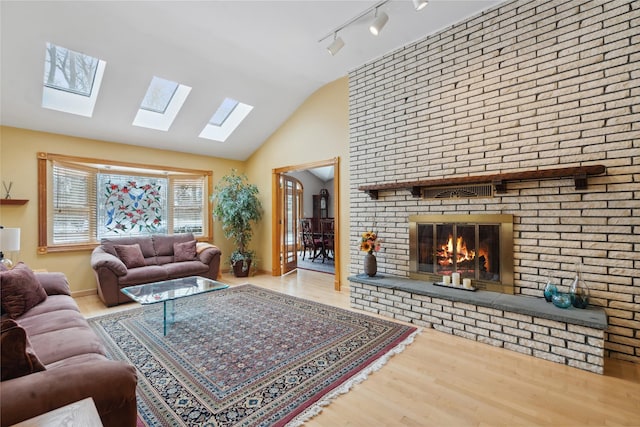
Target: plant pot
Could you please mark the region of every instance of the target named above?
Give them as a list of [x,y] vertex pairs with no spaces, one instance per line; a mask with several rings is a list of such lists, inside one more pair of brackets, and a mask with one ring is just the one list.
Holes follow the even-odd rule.
[[234,262],[233,267],[234,276],[239,277],[248,277],[249,275],[251,264],[251,259],[249,259],[245,261],[241,260]]

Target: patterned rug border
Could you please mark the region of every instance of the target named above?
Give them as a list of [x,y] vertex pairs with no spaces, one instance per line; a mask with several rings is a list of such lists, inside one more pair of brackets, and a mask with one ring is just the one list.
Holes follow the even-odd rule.
[[322,412],[323,409],[328,406],[341,395],[349,392],[352,388],[368,379],[369,375],[381,369],[389,361],[392,356],[402,353],[415,339],[416,336],[422,332],[422,328],[415,328],[415,330],[405,339],[372,363],[366,366],[356,374],[342,384],[328,392],[322,397],[308,408],[293,418],[291,421],[287,422],[286,427],[298,427],[304,425],[304,423]]
[[[393,356],[401,353],[414,341],[416,336],[422,332],[421,328],[384,318],[376,317],[363,312],[337,307],[251,284],[247,283],[239,285],[233,285],[225,291],[239,292],[245,289],[249,289],[272,294],[291,299],[300,303],[311,304],[317,307],[329,307],[334,310],[342,310],[363,318],[372,318],[379,322],[392,324],[406,329],[402,336],[394,341],[389,343],[372,356],[366,359],[362,365],[356,367],[345,375],[345,380],[337,385],[329,384],[322,391],[318,393],[318,397],[308,401],[286,416],[277,421],[277,425],[292,427],[297,427],[319,414],[338,397],[351,391],[355,385],[362,383],[374,372],[380,370]],[[117,316],[121,316],[126,313],[130,317],[144,314],[145,307],[136,306],[131,308],[87,318],[93,328],[98,328],[97,324],[101,321]],[[136,365],[122,354],[118,357],[123,357],[131,363]],[[141,419],[145,426],[149,424]],[[138,371],[138,375],[145,375]],[[109,343],[108,348],[114,344]]]

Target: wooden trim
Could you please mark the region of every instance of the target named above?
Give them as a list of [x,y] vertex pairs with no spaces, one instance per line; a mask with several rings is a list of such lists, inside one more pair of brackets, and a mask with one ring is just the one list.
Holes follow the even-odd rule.
[[48,186],[47,179],[47,154],[40,151],[37,155],[38,161],[37,171],[38,175],[38,251],[37,249],[38,254],[43,254],[47,253],[47,242],[48,238],[47,219],[47,192],[46,190]]
[[278,184],[279,180],[279,175],[284,173],[304,170],[327,166],[334,166],[334,216],[335,220],[334,229],[334,289],[339,292],[341,288],[340,273],[340,235],[339,231],[340,225],[340,205],[339,201],[340,197],[339,187],[340,183],[339,178],[339,156],[331,159],[277,168],[272,169],[272,200],[275,200],[272,204],[272,274],[276,276],[281,274],[280,251],[280,213],[279,209],[280,197]]
[[575,186],[577,190],[587,189],[587,176],[594,175],[600,175],[605,173],[606,169],[604,165],[592,165],[588,166],[534,170],[517,172],[470,176],[464,176],[456,177],[404,182],[376,184],[359,186],[359,190],[367,193],[373,199],[377,199],[380,191],[389,190],[409,189],[415,197],[419,197],[421,192],[418,189],[434,187],[473,184],[492,183],[495,187],[497,193],[502,193],[506,192],[506,182],[511,181],[542,180],[548,179],[571,178],[575,179]]
[[80,244],[76,244],[54,245],[46,246],[48,245],[39,245],[37,250],[38,254],[42,254],[62,252],[83,251],[92,251],[95,247],[99,246],[99,243],[84,243]]
[[207,228],[207,238],[209,242],[214,242],[213,221],[213,202],[212,198],[213,190],[213,174],[208,174],[207,181],[207,205],[208,209],[207,213],[208,218],[207,223],[208,223]]
[[340,210],[340,189],[339,185],[340,181],[340,167],[339,156],[334,159],[334,204],[334,273],[334,289],[339,292],[341,289],[340,275],[341,267],[339,252],[340,240],[340,222],[341,215],[339,214]]
[[208,170],[190,169],[159,165],[155,165],[111,160],[90,158],[81,157],[48,153],[38,153],[38,157],[48,160],[53,160],[86,164],[105,165],[121,166],[149,170],[168,171],[173,172],[202,175],[212,175],[212,171]]
[[29,200],[25,199],[0,199],[0,205],[22,205],[26,204]]
[[285,173],[290,172],[299,171],[321,167],[330,166],[335,166],[338,162],[338,157],[331,159],[322,161],[318,161],[301,164],[289,166],[282,167],[273,169],[273,173]]
[[282,270],[280,256],[280,220],[281,192],[279,182],[280,174],[275,172],[275,169],[272,173],[272,250],[272,276],[279,276],[282,274]]

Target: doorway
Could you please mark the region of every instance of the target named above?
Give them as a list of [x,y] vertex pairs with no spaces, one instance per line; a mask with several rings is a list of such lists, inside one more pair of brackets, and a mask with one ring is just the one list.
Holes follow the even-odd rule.
[[299,203],[300,199],[294,195],[294,183],[288,183],[289,179],[285,178],[287,173],[302,171],[326,167],[332,167],[333,171],[332,204],[334,215],[332,256],[334,261],[334,289],[340,291],[340,286],[339,226],[340,222],[339,187],[339,157],[327,160],[272,169],[272,179],[273,221],[272,226],[274,231],[272,241],[273,254],[272,261],[272,274],[277,277],[289,271],[297,260],[297,243],[299,218],[302,212]]

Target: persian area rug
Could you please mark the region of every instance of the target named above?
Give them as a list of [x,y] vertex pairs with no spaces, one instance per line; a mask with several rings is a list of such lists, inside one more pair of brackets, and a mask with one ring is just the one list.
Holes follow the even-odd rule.
[[163,337],[162,303],[90,319],[90,324],[105,343],[110,357],[130,362],[138,368],[138,411],[143,423],[149,426],[270,426],[299,425],[316,414],[334,398],[347,391],[411,342],[417,332],[416,328],[298,298],[250,285],[242,285],[176,301],[176,321]]

